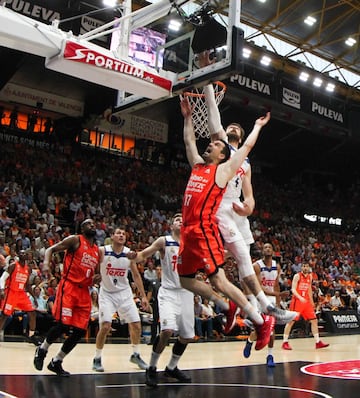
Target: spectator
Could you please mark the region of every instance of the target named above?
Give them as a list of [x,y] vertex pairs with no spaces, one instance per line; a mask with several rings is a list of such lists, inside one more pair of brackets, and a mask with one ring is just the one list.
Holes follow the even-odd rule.
[[150,259],[147,259],[145,267],[146,268],[144,272],[144,277],[146,285],[147,286],[151,283],[156,281],[158,276],[157,275],[154,262],[152,258],[148,258]]
[[91,311],[89,325],[88,327],[89,337],[96,337],[97,332],[99,327],[99,301],[98,292],[96,288],[92,288],[91,293],[91,304],[92,302]]
[[213,308],[210,304],[208,299],[207,298],[203,298],[202,307],[201,317],[202,323],[202,330],[206,332],[205,334],[207,339],[209,340],[213,339],[213,321],[215,317],[215,313]]
[[341,291],[337,290],[330,300],[331,311],[340,311],[346,309],[345,305],[340,295],[340,292]]
[[54,322],[54,318],[51,313],[49,313],[48,309],[47,300],[46,296],[43,294],[42,289],[38,286],[33,287],[33,295],[31,298],[34,308],[35,308],[37,329],[40,333],[40,334],[45,332],[51,327],[53,322]]

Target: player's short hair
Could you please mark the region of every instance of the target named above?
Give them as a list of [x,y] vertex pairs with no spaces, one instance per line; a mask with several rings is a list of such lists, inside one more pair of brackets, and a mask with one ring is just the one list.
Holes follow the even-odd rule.
[[174,221],[177,217],[182,217],[182,213],[175,213],[172,218],[171,221],[172,225]]
[[111,230],[111,235],[115,234],[115,231],[118,230],[122,230],[126,232],[126,226],[124,224],[120,224],[113,228],[112,232]]

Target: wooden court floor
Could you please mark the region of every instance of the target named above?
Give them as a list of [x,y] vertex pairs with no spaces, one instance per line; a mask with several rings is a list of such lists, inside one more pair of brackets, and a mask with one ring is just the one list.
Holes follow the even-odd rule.
[[[330,347],[315,351],[313,338],[296,338],[291,340],[292,351],[281,350],[281,341],[275,341],[274,358],[277,366],[271,369],[266,367],[265,362],[267,350],[253,351],[250,358],[245,359],[242,354],[244,341],[194,343],[189,345],[179,365],[181,369],[186,370],[192,377],[192,384],[180,384],[161,375],[158,388],[149,388],[144,383],[144,373],[129,361],[132,347],[128,344],[107,344],[104,349],[103,362],[105,371],[102,375],[91,370],[95,347],[94,343],[80,343],[64,361],[63,367],[72,373],[69,378],[59,378],[46,369],[47,364],[60,345],[55,343],[50,349],[43,371],[39,372],[34,369],[32,363],[35,347],[24,342],[0,342],[0,398],[10,397],[25,398],[106,398],[114,397],[141,398],[190,398],[209,397],[224,398],[291,397],[358,398],[360,391],[360,335],[347,335],[343,336],[326,336],[323,340],[330,343]],[[171,346],[164,351],[157,368],[161,371],[166,365],[170,355]],[[144,344],[141,347],[141,355],[147,362],[150,357],[151,347]]]

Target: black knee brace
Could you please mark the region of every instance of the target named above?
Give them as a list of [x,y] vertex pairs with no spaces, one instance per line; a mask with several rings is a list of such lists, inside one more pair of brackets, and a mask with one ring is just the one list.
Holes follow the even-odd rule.
[[57,323],[56,325],[51,328],[50,329],[46,337],[46,341],[50,344],[54,343],[63,333],[68,332],[69,328],[67,325],[63,325],[62,323]]
[[81,339],[81,338],[85,336],[86,331],[82,329],[76,328],[74,327],[70,333],[69,337],[66,339],[62,347],[62,351],[67,354],[74,348]]
[[181,356],[185,350],[187,346],[187,344],[184,344],[182,343],[178,340],[176,340],[175,344],[174,342],[173,351],[172,349],[173,354],[178,355],[176,356]]

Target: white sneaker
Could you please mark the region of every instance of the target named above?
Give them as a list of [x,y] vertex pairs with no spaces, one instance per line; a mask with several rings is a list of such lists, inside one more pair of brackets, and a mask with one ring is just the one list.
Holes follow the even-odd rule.
[[130,362],[131,362],[137,365],[140,369],[145,370],[149,367],[148,366],[145,362],[140,356],[138,353],[133,353],[130,358]]
[[266,309],[268,310],[268,314],[274,316],[276,320],[276,324],[281,325],[287,324],[288,323],[292,321],[297,317],[299,316],[299,313],[294,311],[284,310],[280,308],[270,306]]

